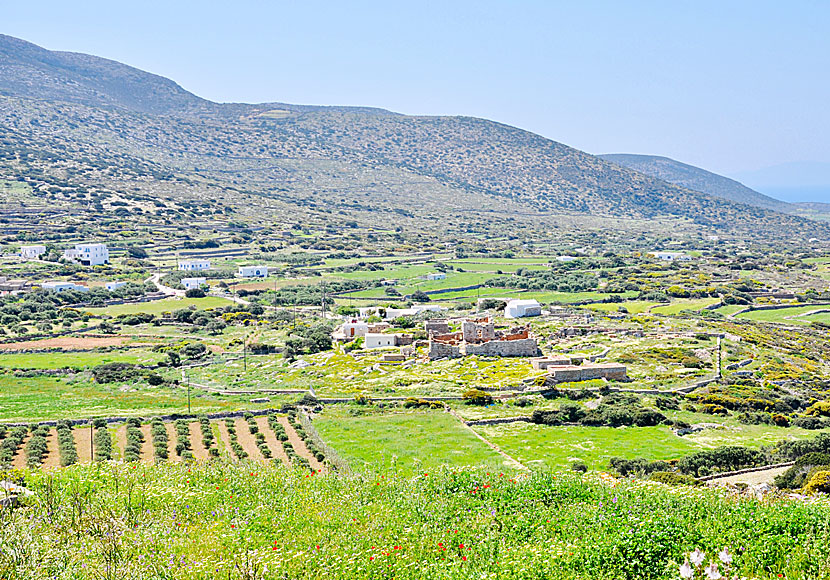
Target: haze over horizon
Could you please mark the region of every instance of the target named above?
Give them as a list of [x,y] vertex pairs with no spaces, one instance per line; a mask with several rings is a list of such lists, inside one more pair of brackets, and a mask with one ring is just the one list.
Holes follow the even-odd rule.
[[147,2],[138,7],[113,5],[96,0],[72,7],[51,0],[5,7],[3,32],[51,49],[94,54],[168,77],[199,96],[217,101],[267,102],[276,101],[304,104],[376,106],[408,114],[478,116],[517,126],[592,153],[643,153],[662,155],[732,177],[758,190],[788,201],[830,201],[830,110],[824,105],[830,95],[830,80],[821,72],[829,47],[830,4],[805,1],[783,7],[771,2],[699,3],[685,8],[641,2],[624,6],[608,2],[591,2],[578,6],[529,1],[508,6],[495,2],[424,3],[419,8],[394,8],[375,2],[258,5],[246,0],[230,8],[198,4]]

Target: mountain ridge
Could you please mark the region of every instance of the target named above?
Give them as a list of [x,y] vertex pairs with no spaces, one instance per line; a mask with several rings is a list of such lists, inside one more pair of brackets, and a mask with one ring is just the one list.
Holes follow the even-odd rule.
[[[703,228],[740,231],[753,237],[760,230],[783,232],[813,228],[806,221],[763,208],[739,204],[664,181],[516,127],[468,116],[428,117],[404,115],[378,108],[278,104],[213,103],[189,93],[175,82],[114,61],[77,53],[56,53],[7,36],[0,36],[0,94],[6,95],[0,113],[0,146],[5,146],[5,166],[0,154],[0,177],[38,176],[32,183],[48,192],[61,164],[72,164],[70,186],[81,189],[162,190],[170,184],[161,179],[151,187],[140,180],[155,176],[209,190],[228,192],[226,204],[239,204],[229,192],[280,197],[283,202],[319,212],[331,207],[389,211],[431,223],[435,212],[454,211],[457,204],[482,211],[499,206],[505,222],[526,214],[543,216],[532,227],[556,227],[556,214],[583,215],[605,219],[650,220],[657,218],[684,220]],[[107,177],[114,173],[129,176],[129,186]],[[23,159],[18,152],[25,145],[33,159]]]

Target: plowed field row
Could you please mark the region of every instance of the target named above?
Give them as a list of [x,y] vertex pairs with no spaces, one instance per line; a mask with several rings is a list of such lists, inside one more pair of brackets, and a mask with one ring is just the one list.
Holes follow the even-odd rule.
[[[286,441],[280,441],[269,423],[268,417],[260,416],[249,420],[240,417],[233,420],[236,440],[249,459],[262,462],[273,461],[288,465],[292,464],[289,455],[295,455],[308,462],[310,468],[318,472],[324,470],[324,466],[308,448],[286,416],[277,417],[277,421],[284,429]],[[237,459],[225,420],[210,421],[209,431],[213,436],[206,447],[201,423],[197,421],[188,421],[185,429],[177,429],[177,422],[169,422],[164,425],[167,436],[168,462],[182,462],[191,453],[194,461],[206,461],[210,459],[212,447],[213,454],[233,460]],[[93,443],[94,432],[89,426],[73,428],[72,433],[79,463],[89,463],[94,456]],[[61,467],[61,455],[56,428],[50,428],[47,440],[47,451],[43,458],[42,469],[53,469]],[[128,431],[126,423],[107,427],[111,436],[114,459],[123,459],[128,442]],[[142,424],[139,429],[143,437],[140,447],[140,462],[154,463],[154,443],[150,424]],[[28,434],[14,456],[11,467],[24,468],[27,464],[25,446],[32,434]],[[265,457],[270,450],[270,459]],[[256,433],[260,434],[258,442]]]

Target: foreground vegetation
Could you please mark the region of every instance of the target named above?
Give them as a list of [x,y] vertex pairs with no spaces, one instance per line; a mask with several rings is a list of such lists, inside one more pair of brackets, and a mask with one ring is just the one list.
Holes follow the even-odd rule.
[[830,579],[830,506],[822,500],[808,505],[787,500],[759,501],[724,496],[718,492],[667,488],[658,484],[638,482],[607,482],[589,476],[537,474],[524,476],[478,470],[437,469],[408,479],[394,476],[342,478],[252,463],[215,462],[206,464],[162,464],[151,466],[107,463],[71,467],[54,473],[30,472],[25,483],[35,493],[20,507],[4,514],[0,522],[0,577],[21,578],[444,578],[675,578],[684,553],[698,547],[710,553],[729,547],[740,575],[755,578]]

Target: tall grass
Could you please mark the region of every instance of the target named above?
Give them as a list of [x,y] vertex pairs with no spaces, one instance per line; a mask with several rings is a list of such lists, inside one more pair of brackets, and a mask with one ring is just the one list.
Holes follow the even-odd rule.
[[715,491],[667,488],[656,483],[604,481],[594,476],[535,474],[516,478],[507,473],[442,468],[405,479],[393,476],[337,477],[243,461],[188,464],[97,463],[73,466],[53,473],[30,472],[25,484],[36,493],[19,508],[5,512],[0,522],[0,578],[158,578],[181,579],[235,578],[391,578],[408,579],[503,578],[628,579],[675,578],[684,553],[698,547],[710,554],[728,546],[741,576],[766,579],[819,580],[830,578],[830,503],[824,501],[758,500],[730,497]]

